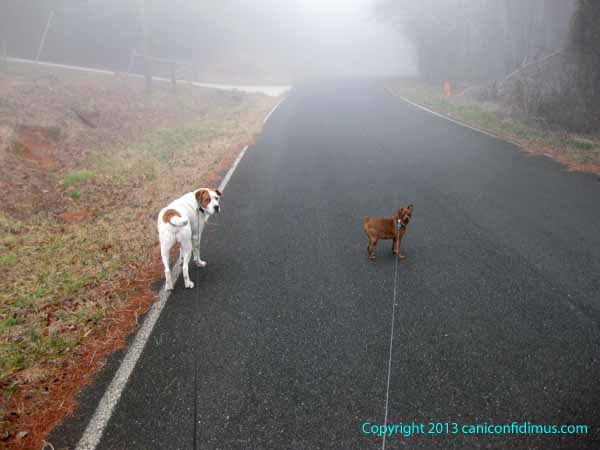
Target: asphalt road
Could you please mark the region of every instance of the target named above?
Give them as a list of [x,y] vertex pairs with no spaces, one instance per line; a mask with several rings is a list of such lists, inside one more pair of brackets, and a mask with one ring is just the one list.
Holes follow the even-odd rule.
[[[596,176],[571,173],[548,159],[527,157],[515,147],[431,115],[393,97],[373,80],[335,80],[296,87],[269,121],[257,144],[250,148],[227,187],[222,203],[223,212],[204,230],[203,255],[208,268],[191,270],[196,289],[184,290],[180,280],[160,318],[98,447],[102,449],[234,449],[247,450],[378,449],[383,440],[360,432],[363,422],[383,424],[385,414],[395,265],[390,242],[379,243],[376,262],[368,262],[362,216],[390,216],[399,206],[414,203],[414,214],[402,247],[408,258],[399,263],[387,423],[427,423],[500,424],[526,421],[537,424],[586,424],[588,435],[435,434],[388,437],[386,449],[600,449],[600,183]],[[73,448],[118,360],[118,354],[95,384],[83,394],[81,409],[52,435],[55,448]]]

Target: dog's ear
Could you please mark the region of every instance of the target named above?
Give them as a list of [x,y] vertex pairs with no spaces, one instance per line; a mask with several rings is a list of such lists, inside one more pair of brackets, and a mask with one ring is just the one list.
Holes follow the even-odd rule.
[[210,194],[208,190],[209,189],[201,189],[196,192],[195,195],[197,202],[202,208],[206,208],[210,202],[211,200]]
[[220,192],[217,188],[215,191],[219,197],[223,197],[222,196],[221,190]]

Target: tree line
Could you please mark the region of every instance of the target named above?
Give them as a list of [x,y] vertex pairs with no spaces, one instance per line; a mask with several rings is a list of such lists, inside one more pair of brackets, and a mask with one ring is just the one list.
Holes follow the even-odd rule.
[[468,84],[486,84],[491,87],[491,95],[510,96],[521,112],[527,115],[544,117],[547,121],[578,131],[595,131],[600,123],[600,2],[593,0],[529,0],[525,1],[503,0],[421,0],[409,2],[390,0],[380,0],[377,5],[377,14],[380,20],[390,23],[414,45],[421,77],[436,84],[447,79]]

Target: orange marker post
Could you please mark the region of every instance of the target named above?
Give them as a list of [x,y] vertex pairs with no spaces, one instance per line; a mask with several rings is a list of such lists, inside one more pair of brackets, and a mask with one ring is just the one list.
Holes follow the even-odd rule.
[[446,80],[445,82],[444,80],[444,92],[446,97],[448,97],[452,95],[450,81]]

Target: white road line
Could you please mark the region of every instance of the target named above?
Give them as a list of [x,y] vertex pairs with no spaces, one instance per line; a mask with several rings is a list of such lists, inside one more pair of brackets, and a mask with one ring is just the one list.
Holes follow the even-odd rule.
[[223,192],[230,179],[234,172],[237,166],[243,157],[248,148],[247,144],[242,150],[225,176],[218,187],[219,191]]
[[390,88],[386,86],[385,88],[391,95],[399,98],[409,104],[436,116],[459,125],[488,136],[498,140],[509,141],[491,132],[480,129],[472,126],[443,114],[437,112],[429,109],[404,97],[397,93],[393,92]]
[[284,97],[281,101],[277,103],[267,115],[264,120],[263,123],[266,123],[271,116],[280,105],[284,102],[287,97]]
[[[159,294],[160,300],[153,304],[136,335],[134,340],[127,352],[111,382],[101,399],[93,415],[77,445],[75,450],[94,450],[100,442],[104,431],[135,367],[137,362],[170,295],[171,291],[166,291],[164,285]],[[219,190],[224,191],[230,179],[248,148],[246,145],[219,185]],[[178,279],[181,273],[181,266],[176,263],[172,270],[174,279]]]
[[[109,386],[102,397],[93,415],[76,447],[76,450],[91,450],[95,449],[99,442],[117,403],[137,362],[170,295],[170,291],[166,291],[164,285],[160,292],[160,301],[153,304],[142,325],[138,331],[133,343],[128,350]],[[176,281],[181,273],[181,265],[175,264],[173,271],[173,276]]]

